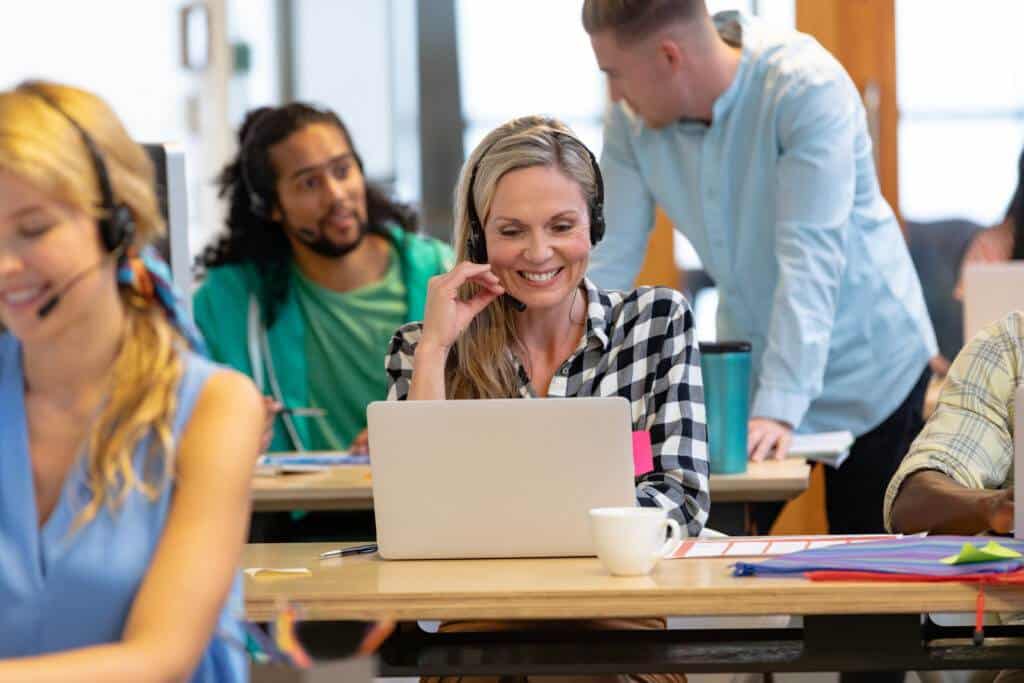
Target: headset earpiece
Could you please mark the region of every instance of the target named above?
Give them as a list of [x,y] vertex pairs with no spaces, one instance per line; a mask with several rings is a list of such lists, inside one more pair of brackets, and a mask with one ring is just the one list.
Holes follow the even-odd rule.
[[134,238],[136,230],[134,216],[130,208],[124,204],[118,204],[111,209],[108,217],[99,222],[100,233],[104,246],[109,253],[130,245]]
[[101,240],[108,254],[120,249],[126,250],[134,238],[136,228],[134,216],[129,206],[116,201],[108,169],[98,145],[81,124],[71,116],[49,95],[33,86],[24,86],[22,90],[36,96],[52,109],[61,115],[79,134],[88,152],[96,174],[101,197],[101,207],[106,215],[98,221]]
[[582,147],[587,153],[595,178],[595,195],[588,205],[588,210],[590,222],[590,241],[592,246],[596,246],[604,237],[605,229],[605,222],[603,213],[604,205],[604,184],[598,161],[593,153],[583,142],[571,135],[562,131],[552,130],[552,135],[564,141],[572,141]]
[[[247,188],[247,193],[250,210],[254,215],[260,218],[269,219],[270,212],[264,199],[252,189],[247,180],[243,180],[245,184]],[[248,175],[243,170],[243,179]]]
[[595,202],[590,210],[591,230],[591,243],[594,247],[603,239],[606,228],[603,212],[603,202]]
[[[581,146],[587,153],[595,178],[595,196],[588,205],[590,224],[590,241],[592,246],[596,246],[604,237],[606,226],[603,213],[604,207],[604,184],[598,161],[592,151],[581,141],[569,134],[558,130],[550,130],[553,136],[564,141],[571,141]],[[487,253],[483,227],[476,210],[473,194],[477,173],[480,163],[498,141],[497,140],[481,154],[473,168],[470,178],[467,193],[467,216],[470,230],[467,241],[467,251],[470,261],[477,263],[487,263]]]
[[470,218],[470,233],[468,237],[467,254],[471,262],[476,263],[486,263],[488,260],[485,238],[482,227],[476,218]]

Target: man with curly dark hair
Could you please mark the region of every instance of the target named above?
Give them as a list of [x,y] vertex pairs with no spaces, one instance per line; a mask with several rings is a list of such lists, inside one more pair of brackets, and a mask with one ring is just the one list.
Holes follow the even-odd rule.
[[[214,359],[250,375],[265,394],[268,414],[265,444],[271,451],[336,450],[365,447],[366,404],[386,397],[384,358],[392,332],[405,322],[422,318],[428,279],[449,269],[453,257],[448,245],[416,234],[416,218],[411,208],[395,202],[365,180],[363,166],[347,128],[334,112],[300,103],[250,111],[239,132],[239,153],[219,176],[220,195],[230,202],[226,230],[197,260],[206,277],[193,302],[196,321],[205,336]],[[324,414],[300,416],[287,409],[315,407]]]

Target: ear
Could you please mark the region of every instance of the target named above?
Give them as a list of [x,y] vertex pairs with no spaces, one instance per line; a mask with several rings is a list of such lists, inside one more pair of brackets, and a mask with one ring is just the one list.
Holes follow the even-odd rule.
[[274,221],[279,223],[283,223],[284,216],[279,204],[275,202],[272,209],[270,213],[270,218]]
[[680,68],[683,60],[683,56],[682,51],[678,43],[667,37],[660,40],[657,46],[657,53],[659,61],[674,71]]

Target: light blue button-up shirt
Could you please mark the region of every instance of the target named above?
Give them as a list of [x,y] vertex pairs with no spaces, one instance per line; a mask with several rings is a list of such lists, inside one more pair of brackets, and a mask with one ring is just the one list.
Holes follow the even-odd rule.
[[865,113],[856,88],[839,63],[810,36],[774,28],[732,11],[714,17],[721,33],[743,46],[736,78],[714,104],[712,124],[685,122],[658,129],[647,128],[622,105],[611,106],[606,119],[601,165],[606,185],[607,236],[596,250],[590,276],[604,288],[630,289],[644,257],[656,203],[693,245],[720,292],[717,326],[718,339],[745,339],[753,343],[753,415],[786,421],[802,432],[847,429],[859,436],[877,426],[904,401],[937,347],[919,283],[898,224],[878,187]]

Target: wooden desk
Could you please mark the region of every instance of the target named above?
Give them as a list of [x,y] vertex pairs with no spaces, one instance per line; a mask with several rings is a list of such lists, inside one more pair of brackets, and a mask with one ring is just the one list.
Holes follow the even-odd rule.
[[748,462],[747,473],[734,475],[710,475],[711,503],[740,503],[790,500],[809,488],[810,466],[806,461],[796,458],[788,458],[781,460],[769,460],[758,463]]
[[[345,466],[331,469],[325,472],[255,477],[253,487],[253,503],[255,511],[289,510],[293,509],[324,510],[373,509],[372,485],[369,466]],[[791,458],[780,461],[767,461],[760,463],[749,463],[747,473],[738,475],[712,475],[710,480],[712,503],[737,503],[790,500],[808,487],[810,469],[806,462]]]
[[370,510],[373,506],[372,483],[369,466],[356,465],[335,467],[322,472],[291,474],[282,474],[271,476],[255,476],[253,483],[253,511],[273,511],[299,509],[308,510]]
[[[796,578],[733,578],[728,571],[729,559],[663,561],[650,577],[622,578],[609,577],[596,558],[502,560],[387,561],[371,555],[319,561],[319,553],[338,544],[250,544],[244,553],[244,567],[282,568],[307,567],[311,576],[267,581],[245,578],[246,614],[251,620],[270,620],[280,600],[300,603],[308,620],[337,620],[582,619],[608,617],[758,615],[803,614],[803,627],[761,630],[581,631],[530,633],[427,634],[407,622],[382,650],[381,674],[393,676],[510,673],[541,674],[678,671],[810,671],[977,668],[1008,668],[1024,661],[1024,647],[1017,641],[991,642],[991,636],[1024,636],[1022,627],[987,627],[990,639],[983,648],[971,646],[964,629],[938,627],[920,616],[931,611],[974,612],[978,588],[959,584],[839,582],[818,583]],[[997,612],[1024,611],[1024,589],[987,586],[985,610]]]

